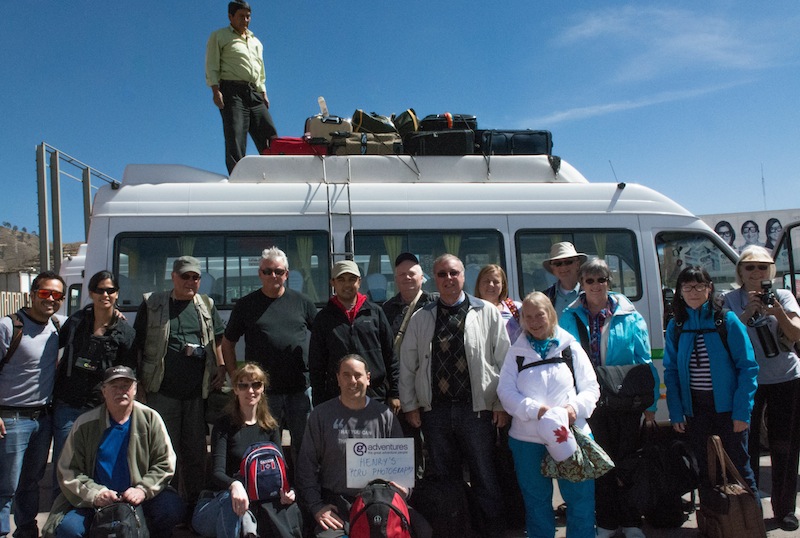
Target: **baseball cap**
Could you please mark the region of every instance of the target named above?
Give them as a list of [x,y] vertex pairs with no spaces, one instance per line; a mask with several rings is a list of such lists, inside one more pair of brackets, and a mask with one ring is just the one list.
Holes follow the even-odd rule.
[[341,275],[345,273],[349,273],[359,277],[361,276],[358,266],[354,261],[350,260],[344,260],[335,263],[332,269],[332,278],[336,278]]
[[189,272],[194,272],[199,275],[201,272],[200,261],[191,256],[182,256],[177,258],[173,264],[173,272],[180,274],[183,274]]
[[415,264],[419,264],[419,260],[413,253],[407,252],[403,252],[396,257],[394,265],[396,267],[405,261],[410,261]]
[[550,456],[557,462],[563,461],[569,458],[577,449],[577,442],[570,428],[567,410],[562,407],[552,407],[545,412],[539,420],[538,427],[538,432],[540,437],[543,441]]
[[124,366],[119,365],[117,366],[113,366],[105,370],[103,383],[105,383],[121,378],[129,379],[135,381],[137,379],[135,374],[131,368]]

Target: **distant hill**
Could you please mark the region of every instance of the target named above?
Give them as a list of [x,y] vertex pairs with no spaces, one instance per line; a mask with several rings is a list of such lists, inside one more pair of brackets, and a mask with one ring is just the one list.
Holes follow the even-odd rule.
[[[39,236],[17,228],[4,223],[0,228],[0,273],[27,271],[37,272],[40,266],[39,261]],[[64,245],[64,256],[76,253],[80,243],[70,243]]]

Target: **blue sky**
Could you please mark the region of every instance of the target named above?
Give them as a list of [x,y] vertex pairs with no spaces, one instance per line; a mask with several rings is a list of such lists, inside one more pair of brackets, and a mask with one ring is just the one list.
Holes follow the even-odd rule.
[[[357,107],[387,115],[413,106],[420,115],[445,112],[477,114],[480,128],[549,129],[554,133],[554,152],[575,165],[591,182],[616,181],[611,164],[619,181],[642,183],[663,192],[697,214],[800,207],[800,2],[779,0],[763,4],[741,1],[606,2],[524,1],[361,1],[254,1],[251,28],[264,44],[273,117],[282,136],[301,136],[305,118],[317,112],[317,97],[324,94],[332,113],[349,117]],[[225,0],[93,2],[87,0],[24,2],[0,1],[0,37],[6,86],[0,133],[0,188],[6,194],[0,219],[31,230],[38,229],[34,147],[43,141],[119,180],[128,163],[180,163],[225,174],[221,121],[204,81],[204,51],[209,32],[227,24]],[[83,239],[79,182],[64,182],[64,237],[68,242]],[[762,164],[767,196],[762,196]]]

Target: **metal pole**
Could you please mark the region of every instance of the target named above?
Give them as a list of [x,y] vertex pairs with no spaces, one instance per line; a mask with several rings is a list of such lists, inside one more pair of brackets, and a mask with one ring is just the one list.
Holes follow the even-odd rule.
[[61,199],[60,186],[59,151],[55,150],[51,155],[50,162],[53,223],[53,270],[59,272],[63,254],[63,249],[61,223]]
[[84,225],[85,229],[85,241],[88,241],[90,223],[91,207],[92,202],[91,197],[91,168],[85,168],[82,173],[83,178],[82,182],[83,190]]
[[39,222],[39,247],[40,271],[50,270],[49,229],[46,175],[46,151],[44,142],[37,146],[36,153],[37,181]]

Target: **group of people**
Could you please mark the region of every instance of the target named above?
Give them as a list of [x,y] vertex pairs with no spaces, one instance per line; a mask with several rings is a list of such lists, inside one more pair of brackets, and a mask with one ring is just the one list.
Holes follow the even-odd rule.
[[[641,419],[653,421],[661,385],[651,360],[648,328],[627,297],[612,291],[612,272],[602,259],[589,258],[567,242],[554,244],[543,266],[557,281],[547,291],[530,293],[521,303],[509,299],[506,275],[499,265],[486,265],[476,278],[476,297],[466,293],[464,262],[448,253],[432,263],[437,293],[423,292],[424,273],[415,254],[401,253],[395,260],[396,295],[379,307],[360,292],[360,267],[350,259],[335,263],[331,272],[332,297],[319,313],[311,300],[288,287],[289,261],[277,246],[264,250],[258,268],[262,287],[238,300],[225,327],[212,300],[198,292],[203,273],[200,260],[182,255],[173,263],[172,289],[145,295],[132,328],[115,306],[119,288],[115,275],[103,270],[88,281],[91,303],[65,321],[55,313],[64,297],[64,283],[56,273],[44,272],[33,281],[31,306],[0,322],[0,446],[0,537],[9,533],[12,499],[18,536],[36,536],[39,487],[53,437],[56,498],[43,532],[46,536],[86,536],[94,508],[120,501],[141,505],[153,536],[170,536],[175,525],[188,521],[203,536],[302,536],[304,515],[315,536],[345,536],[349,509],[358,491],[346,486],[345,447],[347,438],[415,437],[418,466],[428,476],[462,481],[466,467],[476,502],[473,518],[482,536],[503,536],[507,519],[495,459],[499,431],[505,431],[524,503],[528,536],[553,536],[552,480],[543,476],[539,465],[549,442],[539,423],[555,420],[590,433],[615,462],[635,451]],[[773,260],[762,247],[745,250],[736,270],[741,288],[723,296],[724,308],[714,301],[713,284],[704,268],[683,269],[676,284],[675,316],[667,328],[664,364],[670,420],[676,432],[685,433],[704,470],[706,436],[716,433],[753,491],[757,492],[758,466],[749,461],[759,453],[759,430],[766,422],[773,465],[772,509],[784,529],[798,528],[794,511],[800,436],[798,422],[800,363],[793,343],[800,341],[800,307],[788,291],[765,292],[761,282],[775,277]],[[641,514],[626,500],[613,470],[597,480],[574,483],[559,479],[570,536],[643,536]],[[270,441],[279,446],[284,428],[291,436],[290,480],[295,487],[272,502],[252,502],[244,491],[238,463],[253,442]],[[655,380],[654,404],[642,413],[627,413],[596,405],[601,393],[594,370],[601,365],[649,364]],[[206,480],[205,399],[222,385],[228,374],[233,390],[231,405],[213,427],[210,482]],[[412,525],[419,536],[431,535],[424,518],[412,511]],[[236,342],[244,336],[244,357],[237,357]],[[414,492],[398,486],[398,492],[409,498]],[[548,360],[567,355],[572,362]],[[762,341],[771,333],[774,347]]]

